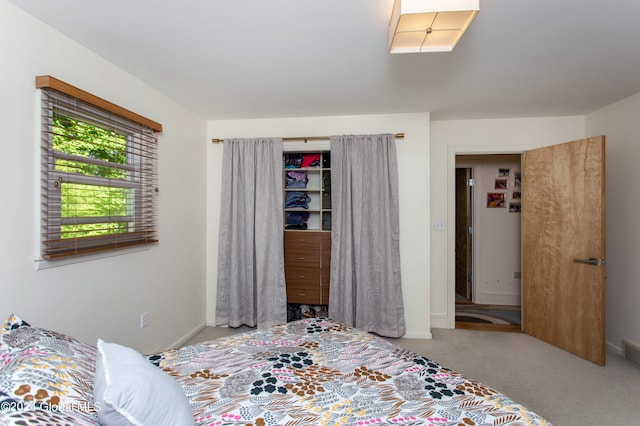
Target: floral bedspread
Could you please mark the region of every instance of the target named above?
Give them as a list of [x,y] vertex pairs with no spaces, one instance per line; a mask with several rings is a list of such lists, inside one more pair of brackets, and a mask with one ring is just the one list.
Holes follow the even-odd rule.
[[312,318],[151,355],[147,358],[172,376],[181,384],[190,402],[197,425],[366,425],[387,424],[410,425],[550,425],[544,419],[496,391],[421,356],[372,335],[331,320]]

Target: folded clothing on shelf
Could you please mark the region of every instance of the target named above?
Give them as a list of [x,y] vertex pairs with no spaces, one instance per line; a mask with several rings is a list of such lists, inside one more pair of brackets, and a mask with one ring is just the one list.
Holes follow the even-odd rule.
[[307,230],[307,222],[309,218],[310,214],[309,212],[291,212],[287,213],[286,220],[285,229],[292,229]]
[[301,165],[302,168],[309,167],[319,167],[320,165],[320,154],[318,153],[313,153],[309,154],[304,154],[303,157]]
[[306,188],[308,181],[308,177],[306,172],[288,171],[286,174],[286,188]]
[[299,191],[294,191],[292,192],[287,192],[285,202],[285,208],[301,208],[308,209],[311,198],[307,193]]
[[287,154],[284,156],[284,160],[285,168],[300,168],[302,164],[303,156],[303,154]]
[[284,162],[285,168],[298,168],[319,167],[321,164],[321,157],[319,153],[313,153],[303,154],[294,153],[290,154],[285,154],[284,158]]

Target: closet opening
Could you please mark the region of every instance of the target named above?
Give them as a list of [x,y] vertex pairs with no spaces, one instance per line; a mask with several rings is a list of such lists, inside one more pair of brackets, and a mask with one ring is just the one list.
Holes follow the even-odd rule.
[[331,200],[331,154],[329,149],[311,149],[301,150],[292,143],[286,146],[283,153],[283,179],[284,221],[283,226],[284,262],[287,300],[287,321],[294,321],[303,318],[328,317],[328,309],[330,284],[331,236],[332,221]]

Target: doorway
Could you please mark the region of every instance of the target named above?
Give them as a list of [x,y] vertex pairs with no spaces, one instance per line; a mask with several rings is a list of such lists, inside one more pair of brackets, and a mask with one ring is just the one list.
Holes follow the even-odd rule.
[[469,184],[472,180],[472,168],[466,167],[456,167],[456,176],[455,184],[456,192],[455,197],[456,201],[455,256],[455,296],[456,304],[467,304],[472,303],[472,232],[472,218],[473,194]]
[[501,331],[521,331],[521,291],[520,287],[521,255],[521,222],[520,218],[521,170],[520,154],[482,154],[478,155],[456,155],[455,234],[455,328]]

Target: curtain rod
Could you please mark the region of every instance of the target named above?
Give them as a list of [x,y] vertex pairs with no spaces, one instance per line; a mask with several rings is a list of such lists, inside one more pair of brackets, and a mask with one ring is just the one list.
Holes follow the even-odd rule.
[[[304,141],[306,144],[308,141],[319,140],[329,140],[331,136],[302,136],[300,137],[288,137],[282,138],[284,142],[293,141]],[[224,139],[215,138],[210,141],[213,143],[223,143]],[[397,133],[394,135],[396,139],[403,139],[405,135],[402,133]]]

